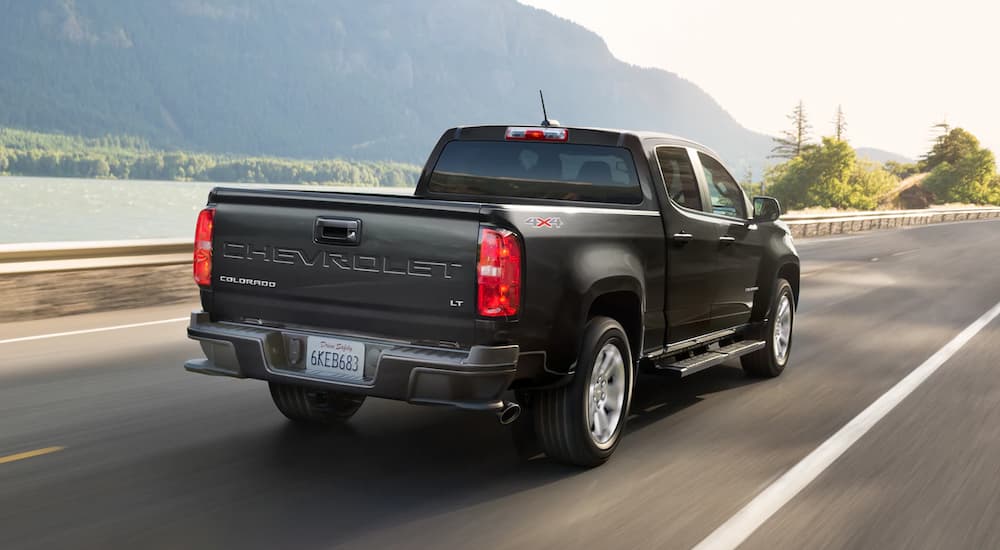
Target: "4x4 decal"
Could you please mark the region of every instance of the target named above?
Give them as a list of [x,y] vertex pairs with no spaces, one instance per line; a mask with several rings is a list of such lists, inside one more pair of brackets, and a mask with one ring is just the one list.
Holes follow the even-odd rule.
[[536,228],[554,228],[556,229],[562,227],[563,223],[560,217],[529,217],[524,221]]

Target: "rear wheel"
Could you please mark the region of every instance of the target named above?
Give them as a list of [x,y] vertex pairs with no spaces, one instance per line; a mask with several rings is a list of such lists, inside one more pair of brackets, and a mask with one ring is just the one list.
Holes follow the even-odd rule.
[[765,347],[760,350],[742,357],[741,362],[743,369],[748,375],[758,377],[775,377],[781,374],[787,363],[790,354],[792,342],[792,333],[795,310],[794,294],[789,283],[784,279],[777,279],[772,297],[771,314],[765,325],[763,338],[766,342]]
[[617,321],[606,317],[595,317],[588,323],[578,358],[576,371],[570,384],[559,388],[538,392],[534,406],[536,432],[543,450],[552,459],[579,466],[590,467],[600,465],[609,458],[617,446],[626,423],[633,382],[632,359],[626,333]]
[[320,391],[300,386],[268,382],[273,402],[281,413],[294,422],[307,425],[334,425],[343,423],[356,413],[363,403],[365,396],[333,391]]

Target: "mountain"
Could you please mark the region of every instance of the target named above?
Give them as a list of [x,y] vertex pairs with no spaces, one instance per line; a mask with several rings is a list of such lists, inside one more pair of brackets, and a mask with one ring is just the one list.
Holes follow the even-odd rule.
[[892,161],[902,164],[907,164],[914,163],[914,160],[903,155],[879,149],[865,147],[861,147],[855,149],[858,156],[883,165],[885,162]]
[[[133,0],[0,0],[0,125],[91,136],[126,134],[148,139],[153,146],[245,154],[422,161],[443,129],[458,124],[495,123],[537,123],[541,118],[536,90],[544,88],[550,115],[566,124],[666,131],[695,139],[719,151],[740,178],[748,164],[758,176],[772,144],[769,137],[745,129],[699,87],[669,72],[632,66],[615,59],[598,35],[546,12],[508,0],[168,0],[137,2]],[[664,56],[682,56],[686,52],[664,52]]]

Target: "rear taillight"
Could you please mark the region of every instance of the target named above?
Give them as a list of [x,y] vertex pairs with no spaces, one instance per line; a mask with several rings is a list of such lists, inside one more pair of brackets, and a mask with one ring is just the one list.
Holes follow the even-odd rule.
[[198,285],[205,287],[211,285],[212,263],[212,242],[215,208],[206,208],[201,211],[198,217],[195,235],[193,266],[194,279]]
[[520,306],[521,264],[521,247],[518,237],[510,231],[483,227],[480,233],[480,246],[477,270],[478,299],[477,304],[478,315],[486,317],[507,317],[517,315]]

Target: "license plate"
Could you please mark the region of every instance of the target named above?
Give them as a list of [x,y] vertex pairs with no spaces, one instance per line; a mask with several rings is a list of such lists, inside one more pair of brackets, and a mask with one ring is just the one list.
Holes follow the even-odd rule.
[[362,382],[364,375],[365,344],[359,342],[334,338],[309,336],[307,342],[306,373],[323,377],[355,382]]

